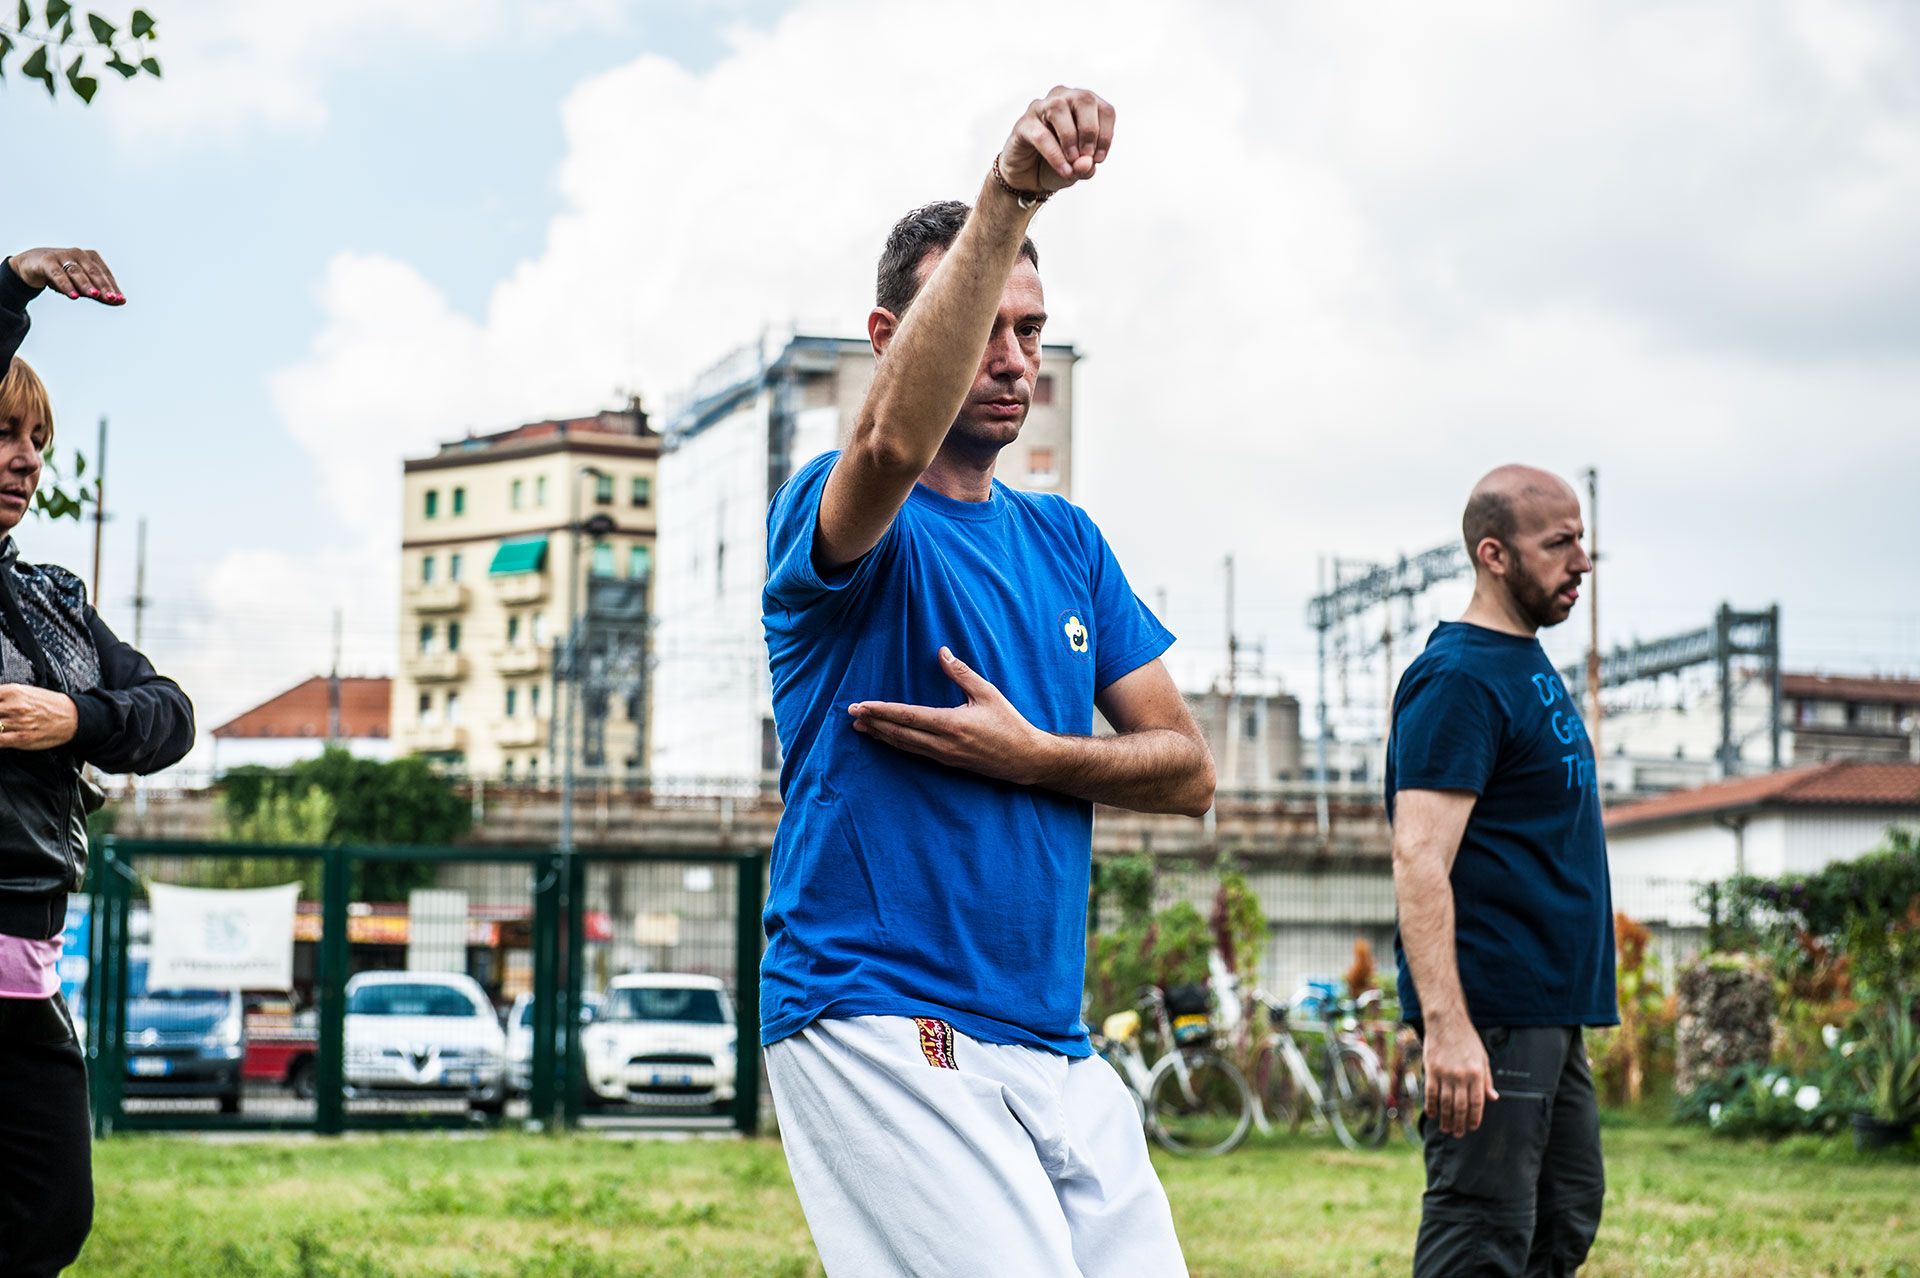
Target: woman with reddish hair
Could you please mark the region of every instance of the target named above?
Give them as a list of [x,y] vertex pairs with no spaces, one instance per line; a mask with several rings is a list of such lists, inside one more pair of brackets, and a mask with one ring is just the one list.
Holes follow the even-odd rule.
[[38,375],[14,354],[27,331],[26,305],[45,289],[114,306],[126,300],[98,254],[78,249],[35,249],[0,262],[0,1273],[15,1278],[51,1278],[76,1259],[91,1227],[93,1201],[86,1066],[56,974],[68,894],[81,888],[88,856],[86,816],[101,796],[84,775],[84,767],[145,774],[178,762],[194,742],[192,707],[183,692],[101,622],[77,577],[64,568],[22,561],[14,534],[34,503],[54,425],[50,398]]

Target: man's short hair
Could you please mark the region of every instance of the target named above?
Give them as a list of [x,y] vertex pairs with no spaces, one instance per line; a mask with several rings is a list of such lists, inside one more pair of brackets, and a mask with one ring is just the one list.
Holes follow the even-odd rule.
[[0,421],[19,423],[38,420],[44,427],[45,437],[41,445],[42,451],[52,444],[54,424],[48,393],[42,381],[26,361],[16,357],[4,378],[0,380]]
[[1477,567],[1477,547],[1484,539],[1492,537],[1511,550],[1518,528],[1518,521],[1510,496],[1496,491],[1476,492],[1468,502],[1463,517],[1462,531],[1470,561]]
[[[920,207],[902,217],[891,230],[878,263],[876,305],[898,317],[903,316],[919,291],[918,267],[929,252],[946,250],[956,241],[970,212],[969,205],[959,201],[940,201]],[[1024,239],[1019,253],[1037,269],[1039,265],[1037,250],[1030,238]]]

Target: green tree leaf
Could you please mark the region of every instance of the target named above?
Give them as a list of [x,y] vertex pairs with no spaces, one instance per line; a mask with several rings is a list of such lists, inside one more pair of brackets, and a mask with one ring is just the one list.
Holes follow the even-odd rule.
[[49,94],[52,97],[55,91],[54,76],[48,65],[47,49],[43,46],[36,50],[22,65],[21,72],[24,77],[41,80],[46,86]]
[[89,27],[96,41],[103,45],[111,45],[116,29],[114,25],[96,14],[88,13],[87,20]]
[[151,38],[155,31],[155,21],[144,9],[136,9],[131,16],[130,25],[130,34],[136,38]]
[[156,78],[161,77],[161,66],[157,59],[148,57],[141,60],[140,67]]
[[19,0],[17,12],[16,28],[23,31],[32,23],[32,13],[27,0]]
[[66,76],[70,89],[88,105],[99,87],[97,78],[80,74],[84,61],[84,55],[76,56],[67,69]]
[[125,61],[116,51],[106,64],[108,68],[118,73],[124,78],[131,78],[139,74],[139,67]]
[[70,13],[61,25],[58,40],[60,44],[64,45],[72,39],[75,29],[72,17]]
[[69,0],[46,0],[45,12],[47,26],[50,31],[70,15],[73,6]]

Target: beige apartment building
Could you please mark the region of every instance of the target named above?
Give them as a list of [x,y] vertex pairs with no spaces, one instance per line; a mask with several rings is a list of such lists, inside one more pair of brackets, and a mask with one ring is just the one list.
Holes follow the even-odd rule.
[[[636,581],[649,609],[654,563],[657,464],[661,443],[638,405],[583,418],[540,422],[444,444],[434,455],[404,462],[402,546],[401,653],[393,689],[391,725],[396,752],[423,754],[472,776],[522,781],[556,778],[560,744],[554,653],[572,618],[585,615],[590,581]],[[641,769],[649,699],[612,697],[591,738],[584,733],[585,714],[576,714],[575,742],[592,741],[576,758],[584,775],[625,775]],[[577,522],[591,528],[577,537],[571,531]]]

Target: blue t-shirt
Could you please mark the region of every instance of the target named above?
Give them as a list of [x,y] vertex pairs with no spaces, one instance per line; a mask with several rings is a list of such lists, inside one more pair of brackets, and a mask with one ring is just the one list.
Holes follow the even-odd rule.
[[[1536,638],[1512,635],[1467,623],[1442,623],[1403,676],[1396,693],[1385,767],[1389,819],[1398,790],[1467,791],[1477,795],[1451,874],[1458,970],[1471,1021],[1478,1026],[1601,1025],[1617,1023],[1613,919],[1601,806],[1590,741],[1577,708]],[[1403,1015],[1419,1021],[1421,1012],[1404,950],[1396,936]]]
[[807,463],[775,496],[768,516],[768,580],[763,600],[785,805],[773,847],[762,975],[762,1042],[773,1043],[819,1018],[899,1014],[943,1019],[974,1038],[1083,1056],[1090,1050],[1080,1015],[1091,848],[1092,804],[1051,791],[993,780],[890,747],[853,730],[847,706],[867,699],[951,708],[966,701],[938,661],[943,645],[994,686],[1036,727],[1055,734],[1090,735],[1096,693],[1165,652],[1173,638],[1136,598],[1095,524],[1064,498],[1019,492],[995,481],[989,501],[963,503],[917,485],[878,546],[854,564],[821,577],[812,556],[821,495],[837,453]]

